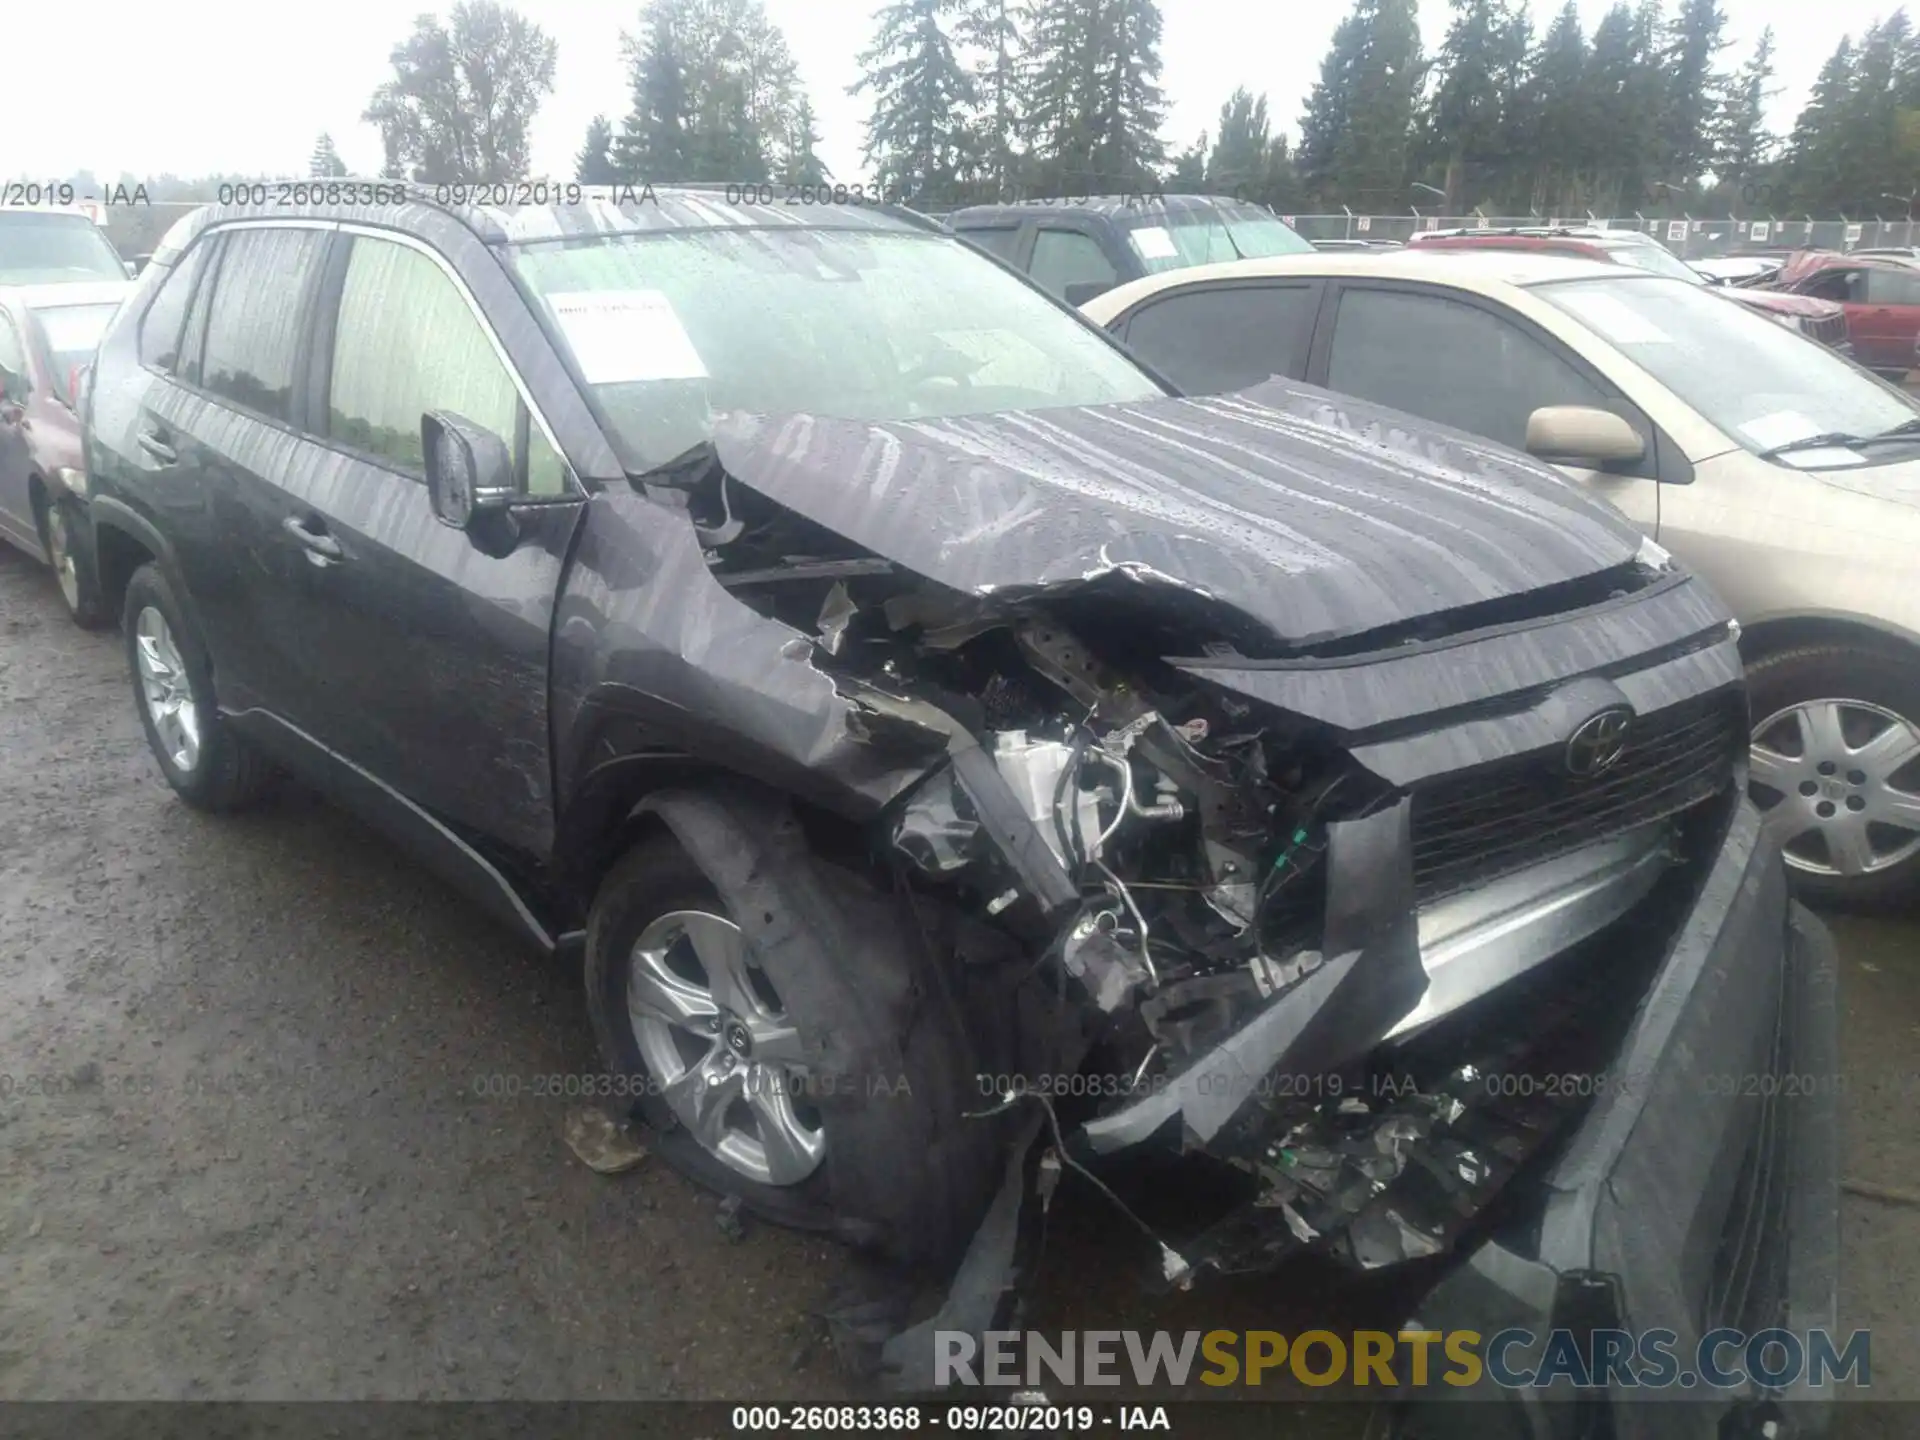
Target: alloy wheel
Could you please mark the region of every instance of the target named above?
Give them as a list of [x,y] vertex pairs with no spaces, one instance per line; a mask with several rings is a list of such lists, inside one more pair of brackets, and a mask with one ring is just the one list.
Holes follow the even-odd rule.
[[1920,727],[1893,711],[1864,701],[1832,698],[1805,701],[1778,711],[1754,727],[1749,776],[1791,867],[1831,878],[1861,876],[1885,871],[1920,853]]
[[767,1185],[790,1186],[806,1180],[824,1159],[826,1138],[819,1116],[797,1091],[802,1054],[798,1033],[763,972],[754,964],[744,935],[730,919],[700,910],[676,910],[652,920],[635,942],[628,965],[627,1008],[637,1046],[661,1095],[676,1118],[707,1151],[744,1178]]
[[80,584],[66,516],[61,506],[55,505],[46,511],[46,533],[48,550],[61,593],[70,611],[78,612],[80,605]]
[[135,633],[141,700],[168,760],[182,774],[191,773],[197,765],[201,748],[201,721],[183,659],[164,614],[151,605],[138,612]]

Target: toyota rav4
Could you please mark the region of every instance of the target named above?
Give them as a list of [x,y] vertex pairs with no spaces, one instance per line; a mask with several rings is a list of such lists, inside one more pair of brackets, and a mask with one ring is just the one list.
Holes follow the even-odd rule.
[[[188,804],[230,810],[291,771],[380,824],[542,950],[579,952],[604,1064],[675,1167],[767,1215],[966,1277],[928,1326],[984,1328],[1021,1262],[1020,1235],[1063,1165],[1090,1172],[1146,1149],[1211,1157],[1238,1188],[1149,1246],[1160,1279],[1273,1265],[1311,1249],[1363,1270],[1452,1251],[1466,1255],[1421,1320],[1502,1311],[1560,1325],[1812,1326],[1832,1319],[1835,1186],[1830,1093],[1708,1082],[1833,1070],[1832,955],[1742,792],[1747,714],[1734,628],[1719,600],[1620,517],[1517,453],[1285,381],[1220,398],[1180,398],[1041,289],[919,217],[882,208],[741,206],[692,190],[551,208],[449,209],[434,203],[199,210],[171,232],[100,347],[84,420],[100,583],[121,612],[136,705],[162,774]],[[932,1367],[925,1329],[900,1332],[885,1353],[907,1383]]]

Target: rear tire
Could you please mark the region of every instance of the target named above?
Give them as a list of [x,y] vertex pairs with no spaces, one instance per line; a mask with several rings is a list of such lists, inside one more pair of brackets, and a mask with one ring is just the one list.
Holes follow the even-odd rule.
[[61,496],[40,507],[41,537],[69,616],[83,629],[102,629],[111,620],[98,580],[93,548],[87,539],[89,522],[79,502],[70,496]]
[[1797,891],[1806,900],[1864,909],[1904,906],[1920,897],[1920,662],[1894,649],[1830,643],[1769,654],[1747,668],[1754,731],[1749,788],[1783,845]]
[[[998,1129],[990,1122],[960,1118],[965,1110],[985,1108],[972,1089],[971,1050],[956,1020],[938,1005],[916,998],[897,1008],[886,997],[920,995],[910,977],[861,973],[880,948],[820,933],[814,901],[827,890],[839,895],[838,915],[868,936],[885,929],[888,898],[800,852],[755,856],[755,877],[779,893],[752,903],[773,924],[772,906],[788,905],[779,922],[802,935],[800,943],[756,944],[754,924],[739,926],[757,998],[746,1001],[749,1059],[778,1028],[773,1013],[792,1026],[773,1054],[802,1057],[790,1089],[794,1114],[822,1143],[812,1169],[782,1184],[745,1173],[739,1131],[764,1133],[765,1113],[739,1100],[739,1127],[714,1144],[719,1127],[709,1115],[704,1137],[690,1124],[685,1085],[662,1073],[659,1031],[647,1038],[649,1014],[635,1015],[636,992],[644,1012],[659,993],[644,939],[667,917],[692,911],[732,921],[717,884],[671,834],[655,833],[634,846],[605,877],[592,908],[584,959],[589,1012],[604,1061],[637,1112],[658,1133],[653,1149],[677,1171],[712,1191],[739,1196],[746,1207],[775,1224],[824,1231],[908,1265],[943,1265],[965,1247],[998,1179]],[[711,1034],[692,1024],[677,1042],[689,1071],[725,1049],[731,1012]],[[817,1064],[823,1036],[846,1052],[885,1058],[871,1074],[836,1076]],[[682,957],[675,975],[705,975],[705,960],[691,966]],[[733,1083],[731,1067],[722,1065],[720,1083]],[[682,1063],[666,1052],[665,1069]],[[764,1073],[753,1093],[767,1093]]]
[[121,620],[137,708],[151,749],[170,787],[191,806],[211,812],[233,811],[254,803],[270,789],[275,774],[266,760],[218,714],[208,662],[164,574],[150,561],[134,571],[127,587]]

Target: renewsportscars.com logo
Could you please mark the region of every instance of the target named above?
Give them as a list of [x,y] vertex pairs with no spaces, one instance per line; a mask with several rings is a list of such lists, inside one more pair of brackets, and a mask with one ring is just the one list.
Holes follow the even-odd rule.
[[1044,1385],[1253,1386],[1289,1379],[1310,1387],[1474,1386],[1485,1380],[1507,1389],[1604,1386],[1646,1390],[1823,1387],[1844,1382],[1866,1388],[1871,1382],[1870,1331],[1854,1330],[1841,1343],[1827,1331],[1713,1329],[1687,1354],[1671,1329],[1534,1332],[1513,1327],[1486,1335],[1476,1331],[1307,1331],[1291,1337],[1276,1331],[1064,1331],[934,1332],[936,1385],[1039,1387]]

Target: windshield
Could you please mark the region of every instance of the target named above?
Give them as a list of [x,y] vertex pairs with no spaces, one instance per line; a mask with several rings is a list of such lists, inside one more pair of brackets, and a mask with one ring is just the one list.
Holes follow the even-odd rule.
[[526,244],[511,252],[514,266],[547,309],[555,334],[570,348],[624,464],[637,473],[675,457],[710,436],[715,412],[806,413],[859,420],[898,420],[1128,401],[1164,394],[1144,372],[1066,310],[963,242],[946,235],[797,228],[733,228],[584,237]]
[[0,284],[32,284],[84,279],[127,279],[124,264],[99,228],[83,215],[28,211],[0,211]]
[[1314,247],[1278,218],[1255,206],[1223,202],[1204,208],[1145,212],[1128,224],[1128,242],[1149,273],[1239,259],[1315,253]]
[[39,323],[44,340],[46,369],[58,387],[67,386],[76,370],[90,362],[102,334],[119,308],[117,302],[79,305],[34,306],[33,313]]
[[[1920,418],[1920,406],[1902,392],[1871,377],[1824,346],[1742,306],[1730,304],[1709,289],[1645,276],[1558,282],[1533,286],[1533,293],[1567,313],[1626,355],[1736,442],[1756,454],[1818,434],[1873,436]],[[1909,446],[1878,446],[1868,450],[1825,449],[1805,451],[1783,462],[1809,468],[1880,464],[1912,456]]]
[[1625,243],[1608,247],[1608,253],[1614,261],[1651,273],[1677,279],[1693,285],[1705,285],[1706,280],[1704,276],[1657,243]]

